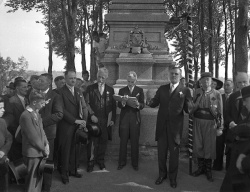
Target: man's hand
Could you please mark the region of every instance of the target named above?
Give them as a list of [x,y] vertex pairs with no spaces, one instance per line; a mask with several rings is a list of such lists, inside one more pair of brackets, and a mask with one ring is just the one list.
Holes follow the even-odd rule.
[[84,120],[77,120],[76,119],[75,124],[80,125],[84,127],[86,127],[86,121]]
[[49,145],[50,144],[46,144],[44,152],[44,154],[47,158],[48,157],[50,152]]
[[98,123],[98,118],[94,115],[91,116],[91,121],[94,123]]
[[4,157],[3,156],[6,154],[2,151],[0,151],[0,159]]
[[113,126],[114,124],[113,120],[112,122],[111,120],[108,126]]
[[146,103],[146,104],[148,107],[151,103],[151,98],[147,98]]
[[232,121],[231,123],[230,121],[229,128],[230,129],[234,127],[238,125],[237,124],[236,125],[234,121]]
[[243,174],[244,173],[242,169],[242,160],[247,156],[244,154],[240,154],[236,162],[236,167],[238,168],[239,172]]

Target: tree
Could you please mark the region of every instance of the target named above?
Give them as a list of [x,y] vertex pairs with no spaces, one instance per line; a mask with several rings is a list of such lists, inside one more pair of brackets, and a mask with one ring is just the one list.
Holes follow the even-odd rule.
[[9,57],[8,56],[5,60],[4,58],[0,56],[0,92],[2,93],[3,90],[6,85],[16,77],[19,76],[23,76],[23,78],[26,74],[26,70],[28,66],[28,62],[26,60],[23,56],[19,57],[17,62],[15,62]]
[[248,71],[248,49],[247,45],[248,31],[248,0],[239,0],[238,3],[238,16],[236,19],[236,24],[235,29],[237,30],[235,38],[235,54],[236,70],[237,74],[239,72],[247,73]]

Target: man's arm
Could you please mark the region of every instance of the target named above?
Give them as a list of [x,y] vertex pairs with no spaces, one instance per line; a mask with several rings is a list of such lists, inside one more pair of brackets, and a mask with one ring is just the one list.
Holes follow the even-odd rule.
[[141,110],[143,109],[145,105],[144,100],[144,93],[142,88],[140,88],[140,90],[138,100],[139,104],[138,109]]
[[45,114],[46,116],[42,118],[43,123],[44,127],[47,127],[51,125],[57,124],[63,117],[63,106],[62,97],[60,95],[56,94],[52,101],[49,102],[52,102],[52,107],[51,111],[52,110],[51,114]]
[[161,88],[157,88],[159,89],[157,90],[155,95],[154,98],[150,99],[150,101],[148,101],[147,105],[151,107],[152,108],[153,108],[157,107],[160,103],[160,92],[162,87],[159,87]]
[[111,96],[112,102],[112,120],[115,124],[116,118],[116,102],[113,98],[114,93],[114,89],[112,87],[112,93],[111,91],[112,98]]
[[5,138],[6,138],[5,143],[0,149],[0,151],[4,152],[5,155],[7,155],[11,147],[12,143],[13,139],[12,141],[12,136],[8,130],[7,129],[7,125],[6,127],[5,123],[1,123],[2,129],[4,130],[4,134]]

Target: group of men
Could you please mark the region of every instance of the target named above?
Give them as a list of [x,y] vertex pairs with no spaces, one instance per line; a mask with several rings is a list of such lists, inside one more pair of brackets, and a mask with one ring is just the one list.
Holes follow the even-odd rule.
[[[249,149],[243,150],[245,144],[249,143],[250,136],[247,131],[250,108],[248,102],[250,95],[250,87],[246,87],[248,83],[248,77],[239,74],[236,78],[237,91],[233,93],[233,83],[230,79],[224,82],[224,93],[222,97],[216,86],[212,88],[212,73],[206,72],[201,74],[200,82],[201,88],[194,90],[187,88],[181,80],[181,69],[173,66],[169,71],[170,83],[160,86],[153,98],[147,98],[146,104],[153,108],[159,106],[156,127],[155,139],[157,140],[159,176],[155,182],[156,186],[160,184],[169,176],[171,188],[176,188],[180,145],[183,128],[184,112],[190,114],[194,121],[193,134],[193,152],[198,161],[198,168],[192,175],[196,177],[204,173],[209,181],[213,181],[212,169],[221,170],[223,166],[224,147],[226,142],[227,173],[220,191],[232,191],[236,186],[247,187],[238,181],[234,186],[235,174],[231,174],[236,171],[238,175],[250,170],[245,167]],[[56,160],[57,168],[61,175],[62,182],[66,185],[69,181],[69,176],[83,177],[77,170],[75,133],[79,128],[87,133],[86,127],[88,123],[95,123],[101,130],[101,136],[95,137],[89,134],[87,149],[87,172],[92,172],[96,163],[102,171],[105,167],[105,155],[108,141],[112,135],[111,127],[115,124],[117,103],[121,109],[119,125],[120,148],[119,152],[118,171],[127,165],[127,145],[129,139],[131,144],[131,163],[134,170],[139,171],[139,142],[141,118],[140,112],[145,106],[143,89],[137,86],[137,74],[132,71],[127,74],[127,85],[119,90],[120,99],[116,102],[114,95],[114,89],[106,83],[108,76],[108,70],[103,67],[98,70],[96,83],[90,84],[88,80],[88,73],[86,73],[85,88],[77,87],[76,71],[67,70],[64,76],[56,77],[54,81],[57,87],[55,90],[51,90],[52,78],[51,74],[44,74],[30,79],[30,84],[32,88],[37,90],[45,95],[45,105],[39,112],[42,118],[43,128],[49,144],[50,152],[47,161],[53,164]],[[27,82],[23,79],[16,79],[14,83],[15,91],[13,96],[8,99],[5,112],[3,118],[13,138],[13,142],[8,156],[11,162],[23,157],[22,150],[22,143],[18,142],[16,138],[20,117],[28,103],[27,95],[29,91]],[[43,191],[50,191],[53,173],[44,171]],[[169,171],[166,165],[168,154],[169,150]],[[240,152],[235,149],[241,147]],[[28,155],[32,158],[32,153]]]

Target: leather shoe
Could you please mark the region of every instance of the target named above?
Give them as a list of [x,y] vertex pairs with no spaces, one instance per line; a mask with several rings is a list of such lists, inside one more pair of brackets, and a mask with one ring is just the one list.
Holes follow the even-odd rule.
[[133,168],[136,172],[137,171],[139,170],[138,166],[133,166]]
[[119,170],[124,169],[122,168],[126,166],[124,165],[119,164],[117,170]]
[[170,180],[170,185],[172,188],[176,188],[177,187],[177,183],[176,180],[172,179],[174,180]]
[[163,177],[158,177],[156,181],[155,182],[156,185],[160,185],[166,178],[167,180],[167,176]]
[[73,176],[77,178],[81,178],[82,176],[82,174],[78,173],[79,172],[73,173],[69,172],[69,176]]
[[99,166],[100,170],[104,170],[106,167],[104,163],[99,163]]
[[68,184],[69,183],[69,179],[67,175],[61,175],[62,180],[63,184]]

